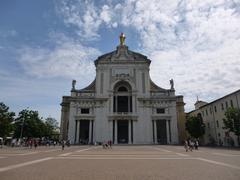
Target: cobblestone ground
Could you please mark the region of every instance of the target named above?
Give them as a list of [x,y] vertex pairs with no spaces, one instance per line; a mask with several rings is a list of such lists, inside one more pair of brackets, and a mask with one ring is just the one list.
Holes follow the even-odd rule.
[[240,180],[240,151],[214,148],[201,148],[192,152],[187,152],[180,146],[156,146],[113,146],[112,149],[104,149],[99,146],[73,146],[62,151],[60,147],[40,147],[36,149],[20,148],[10,148],[5,147],[0,150],[0,180],[38,180],[42,179],[53,180],[62,180],[60,179],[73,180],[79,179],[88,180],[108,180],[112,179],[133,180],[160,180],[170,180],[174,179],[181,180],[215,180]]

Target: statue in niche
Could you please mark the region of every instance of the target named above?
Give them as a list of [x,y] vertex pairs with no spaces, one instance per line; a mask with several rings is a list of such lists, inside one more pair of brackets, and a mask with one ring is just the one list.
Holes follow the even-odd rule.
[[75,90],[76,80],[72,80],[72,90]]
[[174,88],[174,83],[173,79],[170,79],[170,83],[172,91]]

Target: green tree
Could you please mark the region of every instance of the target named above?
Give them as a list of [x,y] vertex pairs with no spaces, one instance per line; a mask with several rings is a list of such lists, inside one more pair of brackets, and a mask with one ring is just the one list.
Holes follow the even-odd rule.
[[54,134],[56,134],[56,130],[60,127],[58,127],[58,123],[57,120],[51,117],[48,117],[45,121],[46,130],[45,134],[46,132],[46,136],[50,137]]
[[47,117],[49,118],[46,118],[45,124],[46,124],[52,128],[54,130],[58,128],[59,128],[58,125],[58,121],[55,119],[51,117]]
[[186,129],[191,136],[195,138],[198,138],[203,136],[205,132],[205,126],[202,119],[201,114],[196,115],[198,116],[191,116],[187,117],[186,123],[185,126],[186,124]]
[[223,119],[224,126],[223,129],[227,129],[229,132],[233,132],[238,138],[237,137],[238,141],[238,145],[240,145],[240,109],[235,108],[231,107],[226,110],[225,115],[226,118]]
[[23,137],[41,137],[45,135],[46,127],[44,123],[40,117],[39,116],[38,112],[36,111],[25,109],[21,111],[15,121],[15,130],[14,137],[18,137],[16,138]]
[[13,130],[13,125],[15,113],[13,112],[9,112],[9,107],[8,107],[2,102],[0,102],[0,137],[5,137],[10,135],[10,134]]

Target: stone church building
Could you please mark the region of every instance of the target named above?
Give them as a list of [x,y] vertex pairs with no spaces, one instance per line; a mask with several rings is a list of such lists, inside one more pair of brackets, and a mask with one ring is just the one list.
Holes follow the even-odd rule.
[[123,33],[120,36],[120,44],[115,51],[102,55],[95,60],[96,72],[96,78],[90,85],[82,89],[75,89],[76,80],[73,80],[71,94],[70,96],[63,96],[62,102],[61,119],[61,139],[70,140],[71,144],[89,144],[97,142],[102,142],[111,141],[115,144],[121,144],[125,143],[132,144],[177,144],[179,141],[179,129],[181,129],[180,117],[184,114],[184,109],[183,96],[175,96],[174,84],[173,80],[170,80],[170,89],[164,89],[156,85],[151,79],[149,73],[149,68],[151,61],[144,55],[129,50],[125,43],[125,37]]

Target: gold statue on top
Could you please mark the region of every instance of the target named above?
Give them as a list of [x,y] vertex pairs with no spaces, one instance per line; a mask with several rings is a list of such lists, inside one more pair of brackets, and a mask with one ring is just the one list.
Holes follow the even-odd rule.
[[122,32],[119,37],[120,39],[120,44],[121,46],[125,45],[125,41],[126,37]]

